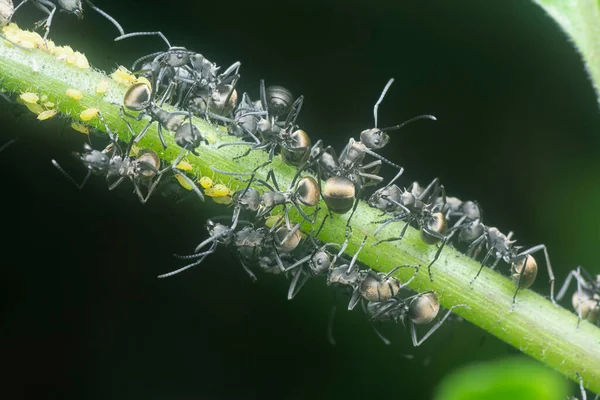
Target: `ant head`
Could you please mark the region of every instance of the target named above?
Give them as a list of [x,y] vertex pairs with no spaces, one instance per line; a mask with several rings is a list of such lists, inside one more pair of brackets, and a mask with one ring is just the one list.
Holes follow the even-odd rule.
[[377,128],[373,128],[362,131],[360,135],[360,140],[365,146],[371,150],[378,150],[389,144],[390,138],[388,134]]
[[59,6],[66,12],[74,14],[78,19],[82,19],[83,15],[82,0],[58,0]]

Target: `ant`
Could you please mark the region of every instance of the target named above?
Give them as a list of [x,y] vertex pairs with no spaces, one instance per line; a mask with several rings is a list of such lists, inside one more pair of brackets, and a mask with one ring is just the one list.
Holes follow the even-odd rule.
[[[40,10],[48,15],[45,19],[37,22],[36,26],[40,26],[45,25],[45,33],[43,37],[45,42],[49,33],[53,18],[58,7],[51,0],[23,0],[19,5],[14,8],[8,20],[11,20],[15,12],[23,5],[30,1]],[[74,15],[79,19],[83,19],[83,4],[82,0],[57,0],[59,6],[61,10]],[[90,0],[86,0],[88,6],[111,22],[118,30],[121,35],[124,35],[124,30],[116,20],[108,14],[94,5]]]
[[576,281],[577,290],[573,293],[572,300],[572,306],[577,312],[578,317],[577,328],[578,330],[582,319],[586,319],[592,323],[596,323],[600,322],[600,273],[594,277],[579,265],[575,270],[570,271],[563,285],[556,296],[556,300],[561,301],[570,286],[573,277]]
[[467,305],[461,304],[452,306],[444,316],[432,327],[427,332],[424,336],[418,339],[417,335],[416,326],[430,323],[438,315],[440,307],[439,301],[436,294],[432,291],[428,291],[405,298],[396,296],[384,301],[368,301],[366,308],[367,313],[370,317],[371,321],[385,321],[390,320],[396,322],[400,321],[404,324],[408,318],[408,328],[410,332],[412,342],[415,347],[419,346],[431,336],[436,331],[437,331],[451,314],[453,309],[460,307],[468,307]]

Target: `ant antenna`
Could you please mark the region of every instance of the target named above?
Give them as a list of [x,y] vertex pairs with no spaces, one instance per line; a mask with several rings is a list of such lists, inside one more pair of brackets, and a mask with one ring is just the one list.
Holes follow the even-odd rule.
[[382,132],[386,132],[400,129],[409,124],[416,121],[424,119],[428,119],[430,120],[437,121],[437,119],[434,115],[424,114],[426,115],[422,115],[414,117],[398,125],[381,129]]
[[375,126],[373,127],[377,128],[377,114],[378,108],[389,88],[394,81],[394,78],[391,78],[387,83],[374,107],[374,118]]
[[111,22],[119,31],[121,35],[124,35],[124,31],[120,24],[112,17],[108,14],[94,5],[90,0],[86,0],[86,2],[90,7],[91,8]]
[[16,138],[14,139],[12,139],[5,143],[1,146],[0,147],[0,152],[4,151],[6,148],[13,144],[16,140]]
[[91,170],[88,169],[88,172],[81,184],[79,184],[60,166],[56,160],[52,159],[52,164],[70,181],[80,190],[81,190],[89,178],[91,174]]
[[384,187],[388,187],[390,186],[403,174],[404,170],[404,168],[400,167],[400,169],[396,176]]
[[155,31],[157,32],[134,32],[126,34],[122,34],[122,35],[114,39],[114,41],[120,41],[120,40],[132,37],[141,36],[158,36],[163,39],[167,46],[168,46],[170,50],[172,47],[170,43],[166,37],[159,31]]

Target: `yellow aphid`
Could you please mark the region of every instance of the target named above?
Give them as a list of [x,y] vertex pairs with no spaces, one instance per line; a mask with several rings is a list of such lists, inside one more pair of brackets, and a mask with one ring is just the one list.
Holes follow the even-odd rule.
[[91,120],[97,116],[100,110],[97,108],[88,108],[80,113],[80,119],[87,122]]
[[137,78],[123,66],[119,66],[117,70],[116,70],[110,75],[112,79],[123,85],[127,86],[131,86],[132,84],[136,82]]
[[13,34],[16,32],[20,31],[20,28],[18,28],[17,24],[13,22],[10,23],[2,28],[2,32],[5,34]]
[[95,89],[97,94],[101,94],[102,95],[106,93],[109,87],[109,82],[105,80],[103,80],[99,82]]
[[24,105],[33,113],[38,115],[45,111],[45,109],[40,105],[36,103],[29,103],[25,102]]
[[184,179],[181,175],[177,174],[175,174],[175,177],[181,186],[187,190],[192,190],[192,186],[188,183],[188,181]]
[[224,196],[226,197],[212,197],[212,198],[215,203],[222,204],[231,204],[232,202],[232,198],[228,196]]
[[83,134],[89,134],[90,132],[89,128],[86,126],[77,122],[72,122],[71,125],[72,129],[79,132]]
[[226,186],[222,184],[217,184],[210,188],[206,189],[205,192],[208,196],[213,197],[222,197],[229,196],[231,192],[231,190]]
[[193,169],[192,165],[188,162],[184,160],[185,161],[182,161],[178,164],[177,164],[176,168],[182,171],[192,171]]
[[21,40],[17,43],[22,47],[23,47],[27,49],[33,49],[36,47],[35,44],[35,43],[28,41],[23,41]]
[[44,41],[42,37],[36,32],[28,31],[21,31],[20,37],[21,39],[20,45],[26,45],[24,44],[29,43],[34,47],[38,47],[42,45]]
[[212,188],[212,187],[214,184],[213,180],[210,178],[206,176],[202,176],[198,181],[203,188],[206,189]]
[[54,53],[57,57],[58,59],[62,60],[66,60],[68,56],[73,54],[74,53],[73,49],[69,46],[59,46],[54,49]]
[[79,91],[75,89],[70,88],[65,91],[66,95],[76,100],[79,100],[83,98],[83,94]]
[[37,94],[30,92],[25,92],[27,93],[22,93],[20,96],[21,100],[22,100],[26,103],[34,104],[38,102],[39,100],[39,98]]
[[43,106],[49,109],[51,109],[55,107],[55,103],[54,103],[50,101],[47,101],[43,103]]
[[151,82],[146,78],[147,77],[141,76],[136,79],[136,83],[145,83],[151,90],[152,88]]
[[66,60],[67,64],[83,69],[89,69],[89,64],[87,59],[85,55],[77,51],[73,52],[75,53],[69,54],[67,55]]
[[37,120],[45,120],[49,119],[53,117],[57,114],[57,111],[55,110],[45,110],[38,114]]

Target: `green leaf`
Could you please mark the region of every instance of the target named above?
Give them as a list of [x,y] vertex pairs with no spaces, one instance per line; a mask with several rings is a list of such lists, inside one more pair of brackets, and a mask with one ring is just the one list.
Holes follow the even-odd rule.
[[575,45],[582,57],[600,103],[600,6],[597,0],[533,0],[541,7],[555,20]]
[[490,400],[528,400],[532,399],[539,400],[564,400],[568,392],[568,382],[553,371],[526,357],[517,356],[493,362],[472,364],[455,371],[444,379],[438,388],[435,398],[437,400],[479,400],[483,399]]

